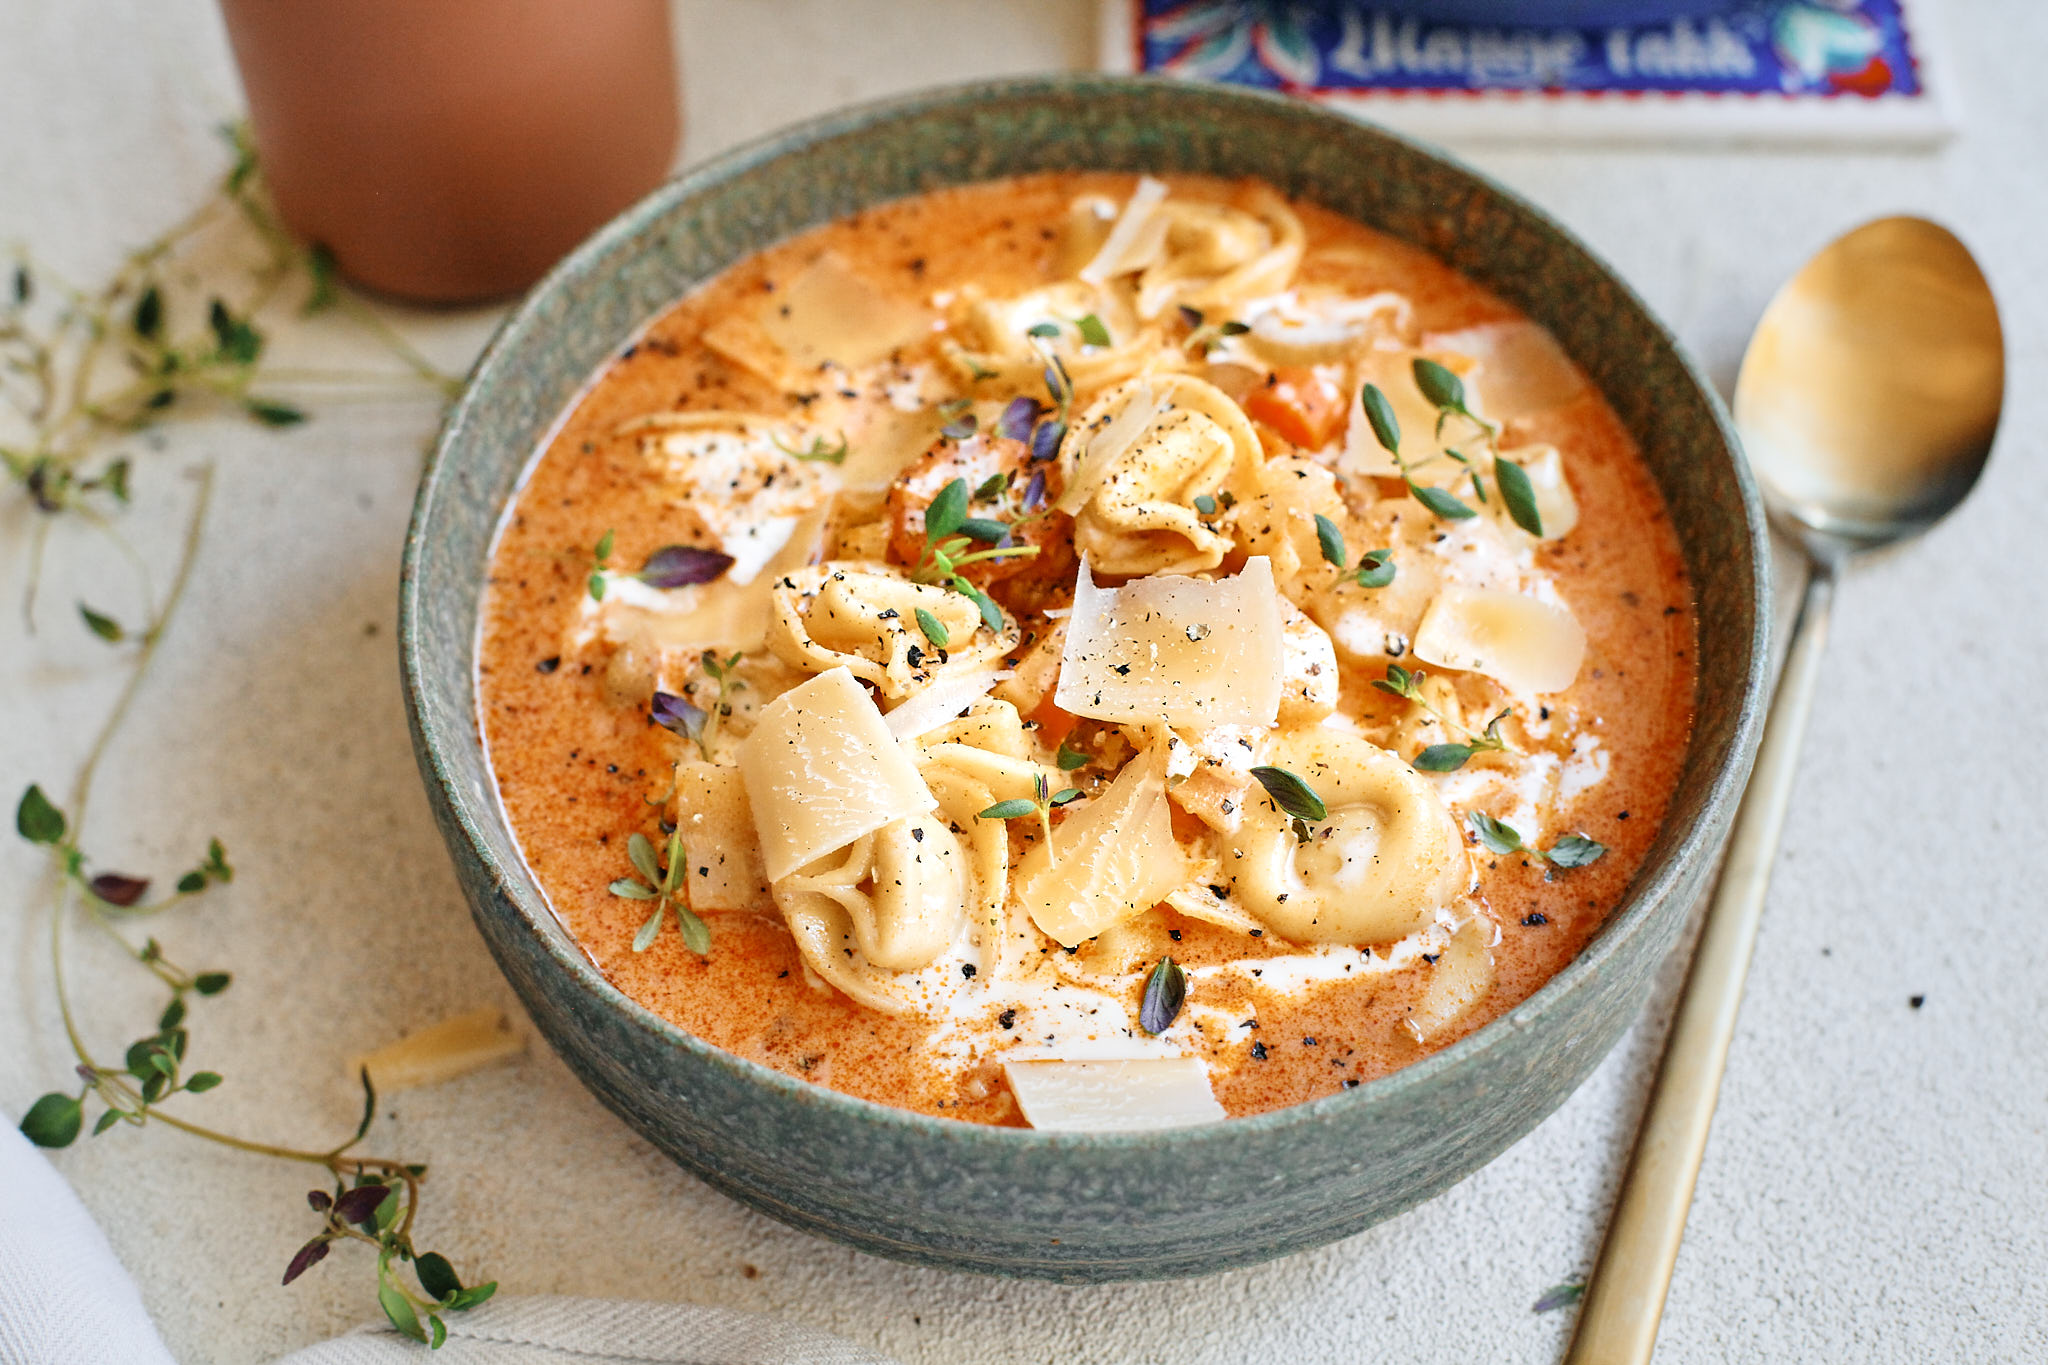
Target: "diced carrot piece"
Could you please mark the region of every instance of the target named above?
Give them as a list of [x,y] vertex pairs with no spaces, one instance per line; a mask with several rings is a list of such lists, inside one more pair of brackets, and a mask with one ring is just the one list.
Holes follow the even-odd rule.
[[1270,382],[1253,390],[1243,403],[1246,413],[1298,447],[1317,450],[1333,439],[1344,423],[1347,414],[1343,391],[1332,381],[1303,366],[1275,369]]
[[1037,723],[1037,735],[1042,744],[1055,749],[1068,738],[1078,722],[1078,718],[1053,703],[1054,692],[1049,689],[1044,698],[1028,718]]

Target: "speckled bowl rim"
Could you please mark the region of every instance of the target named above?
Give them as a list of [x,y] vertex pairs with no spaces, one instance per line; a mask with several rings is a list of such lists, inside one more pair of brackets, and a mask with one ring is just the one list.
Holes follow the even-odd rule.
[[[1725,404],[1703,370],[1644,300],[1594,250],[1538,206],[1437,148],[1373,124],[1374,132],[1467,176],[1601,267],[1669,349],[1705,399],[1733,469],[1755,565],[1751,655],[1733,741],[1708,786],[1697,821],[1653,868],[1645,865],[1587,948],[1523,1002],[1444,1049],[1350,1090],[1255,1115],[1201,1125],[1127,1133],[1074,1133],[994,1126],[926,1115],[845,1094],[739,1057],[674,1025],[624,994],[607,979],[561,922],[525,865],[505,869],[480,833],[480,820],[507,823],[495,789],[479,804],[456,779],[442,752],[448,737],[431,732],[422,715],[422,679],[430,667],[423,653],[418,566],[442,482],[452,474],[447,457],[477,409],[492,400],[486,385],[501,358],[546,312],[547,299],[567,281],[595,272],[607,257],[688,199],[800,148],[985,98],[1049,95],[1114,98],[1128,90],[1152,88],[1157,79],[1083,74],[962,83],[885,99],[814,118],[741,145],[675,177],[597,231],[550,272],[505,319],[482,352],[422,474],[401,572],[400,651],[406,704],[431,760],[432,777],[498,893],[545,946],[552,960],[589,995],[694,1057],[802,1106],[823,1105],[878,1127],[914,1131],[936,1142],[1080,1151],[1153,1147],[1167,1153],[1367,1111],[1481,1061],[1527,1029],[1536,1028],[1652,924],[1650,912],[1679,884],[1689,864],[1717,856],[1722,817],[1739,800],[1760,736],[1767,700],[1771,614],[1770,554],[1763,508]],[[1262,91],[1202,86],[1205,97],[1307,109],[1299,100]],[[531,455],[506,502],[515,501],[531,470]],[[1348,116],[1316,110],[1341,123]]]

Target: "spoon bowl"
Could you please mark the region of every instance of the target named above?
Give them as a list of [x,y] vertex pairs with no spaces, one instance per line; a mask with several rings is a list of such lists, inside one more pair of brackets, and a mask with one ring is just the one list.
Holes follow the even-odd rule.
[[1753,335],[1736,384],[1734,410],[1749,459],[1772,512],[1815,554],[1831,555],[1890,542],[1925,530],[1967,495],[1988,457],[1998,423],[2004,384],[2003,345],[1997,309],[1988,284],[1968,251],[1949,230],[1922,218],[1900,216],[1876,220],[1849,232],[1818,253],[1772,300]]
[[1566,1365],[1645,1365],[1651,1355],[1713,1115],[1817,680],[1837,569],[1851,554],[1908,538],[1928,528],[1966,497],[1988,459],[2004,398],[2003,342],[1995,301],[1981,270],[1955,235],[1925,219],[1892,216],[1854,229],[1819,252],[1770,302],[1747,349],[1735,392],[1735,420],[1770,513],[1804,548],[1811,569],[1757,757],[1596,1271],[1585,1298]]

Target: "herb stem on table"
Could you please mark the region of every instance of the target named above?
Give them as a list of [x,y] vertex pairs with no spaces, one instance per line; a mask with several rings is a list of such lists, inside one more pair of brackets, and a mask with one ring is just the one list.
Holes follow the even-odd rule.
[[[0,471],[19,486],[34,509],[24,612],[32,633],[48,532],[61,513],[76,516],[115,544],[143,587],[139,624],[129,625],[84,600],[76,604],[82,626],[106,644],[126,650],[126,677],[80,764],[63,808],[32,783],[15,807],[16,831],[49,859],[49,957],[53,989],[79,1086],[40,1096],[20,1122],[24,1135],[43,1147],[63,1147],[79,1139],[89,1098],[103,1106],[90,1134],[159,1123],[233,1151],[320,1167],[333,1183],[306,1196],[322,1224],[284,1271],[287,1284],[326,1256],[335,1241],[362,1241],[377,1248],[377,1300],[399,1331],[434,1348],[446,1339],[444,1315],[489,1299],[496,1284],[462,1285],[446,1257],[415,1249],[412,1238],[426,1167],[400,1158],[354,1155],[374,1120],[376,1092],[365,1071],[363,1114],[352,1135],[329,1149],[302,1149],[234,1135],[164,1110],[171,1096],[203,1094],[224,1083],[220,1072],[186,1068],[191,1008],[232,984],[227,971],[188,971],[172,962],[154,936],[137,945],[123,929],[232,880],[235,870],[217,839],[167,893],[150,900],[149,879],[95,867],[85,850],[84,831],[97,776],[150,676],[163,639],[186,597],[211,506],[213,470],[201,467],[174,574],[159,603],[147,564],[106,514],[129,505],[130,456],[107,457],[104,444],[158,425],[194,397],[275,428],[307,420],[297,407],[253,390],[258,380],[281,377],[258,367],[265,340],[253,321],[301,268],[312,278],[305,312],[336,306],[380,338],[411,374],[447,398],[462,382],[439,371],[363,303],[335,287],[331,257],[291,241],[261,197],[247,136],[233,129],[237,159],[212,200],[124,261],[103,286],[91,292],[68,288],[20,259],[0,306],[0,401],[13,409],[28,437],[0,449]],[[171,993],[153,1031],[130,1045],[120,1066],[101,1060],[88,1044],[66,973],[66,926],[75,907]],[[203,312],[174,296],[188,278],[176,256],[192,236],[232,212],[270,248],[239,306],[205,294],[204,329],[175,340],[174,324]],[[391,383],[406,376],[292,370],[292,382]],[[39,289],[60,293],[64,303],[47,327],[32,312]],[[101,375],[118,356],[134,377],[108,386]]]

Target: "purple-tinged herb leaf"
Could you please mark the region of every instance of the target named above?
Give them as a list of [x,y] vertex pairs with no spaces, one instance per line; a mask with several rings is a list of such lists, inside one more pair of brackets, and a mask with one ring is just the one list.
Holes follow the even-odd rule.
[[1034,461],[1043,462],[1052,460],[1057,454],[1068,429],[1065,422],[1055,418],[1040,423],[1033,433],[1031,440],[1031,454]]
[[287,1286],[327,1256],[330,1247],[328,1238],[323,1235],[308,1242],[292,1257],[284,1273],[281,1283]]
[[942,426],[940,434],[948,439],[955,441],[964,441],[974,436],[979,428],[978,418],[969,411],[953,419]]
[[1585,1282],[1568,1282],[1554,1286],[1545,1292],[1531,1307],[1534,1313],[1546,1313],[1570,1306],[1580,1301],[1586,1289]]
[[683,697],[657,690],[653,695],[650,707],[650,716],[654,723],[694,741],[700,737],[709,715]]
[[118,873],[109,872],[95,875],[87,885],[95,897],[109,904],[124,907],[132,906],[145,895],[150,884],[149,880]]
[[1141,1004],[1140,1024],[1149,1034],[1158,1035],[1170,1028],[1182,1010],[1186,997],[1186,977],[1182,969],[1169,956],[1162,959],[1148,977]]
[[316,1189],[308,1192],[307,1199],[310,1208],[315,1212],[326,1213],[333,1205],[332,1195],[323,1190]]
[[999,417],[996,426],[996,434],[1003,438],[1022,442],[1028,440],[1036,423],[1045,410],[1037,400],[1028,396],[1020,396],[1011,400]]
[[1022,510],[1027,513],[1035,511],[1044,504],[1046,493],[1046,477],[1044,469],[1034,470],[1030,480],[1027,484],[1022,503]]
[[660,548],[650,555],[637,577],[646,585],[660,589],[671,589],[711,582],[723,575],[734,563],[733,557],[722,552],[691,546],[671,545]]
[[341,1221],[362,1227],[367,1231],[374,1229],[378,1209],[391,1192],[385,1185],[369,1183],[344,1192],[335,1202],[334,1213]]

